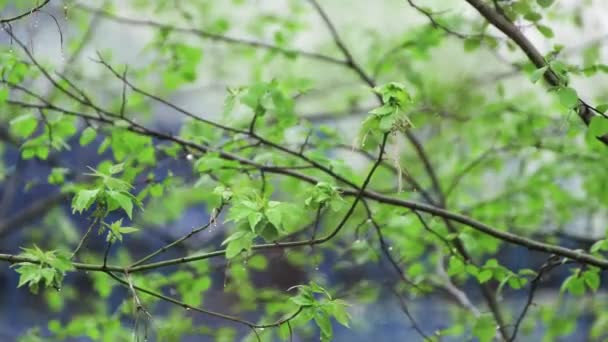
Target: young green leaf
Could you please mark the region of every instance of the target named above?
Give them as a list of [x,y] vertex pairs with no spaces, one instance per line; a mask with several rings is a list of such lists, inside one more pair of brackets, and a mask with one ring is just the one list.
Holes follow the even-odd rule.
[[23,248],[23,252],[19,256],[35,260],[38,264],[27,262],[23,262],[17,263],[12,266],[16,268],[16,272],[20,274],[20,279],[18,285],[20,287],[27,284],[29,288],[33,293],[37,293],[41,282],[45,287],[52,286],[56,288],[60,288],[63,279],[66,272],[75,269],[67,254],[61,251],[44,251],[35,246],[31,249]]
[[38,120],[31,114],[24,114],[10,121],[10,129],[13,134],[17,136],[22,138],[26,138],[33,134],[36,129],[38,124]]
[[248,250],[251,248],[255,234],[251,232],[237,232],[229,237],[222,243],[227,245],[225,253],[227,259],[231,259],[235,257],[240,254],[244,250]]
[[109,190],[111,191],[107,191],[107,196],[108,194],[109,199],[115,201],[119,207],[123,209],[130,219],[131,217],[132,219],[133,203],[133,198],[123,192],[113,191],[115,190]]
[[578,96],[577,91],[570,87],[563,87],[558,89],[557,94],[560,102],[564,107],[569,108],[574,108],[578,103]]
[[346,309],[348,305],[347,303],[338,299],[334,299],[328,306],[331,315],[341,324],[346,327],[350,327],[349,324],[351,317]]
[[112,165],[108,170],[111,175],[117,174],[122,172],[124,169],[125,164],[124,163],[120,163],[118,164]]
[[320,310],[315,312],[314,320],[317,325],[321,331],[321,341],[331,341],[333,335],[333,331],[330,319],[325,311]]
[[604,147],[597,139],[597,138],[608,134],[608,119],[598,116],[592,117],[588,128],[585,139],[587,143],[592,146],[596,145]]
[[543,77],[548,68],[548,66],[544,66],[535,70],[531,75],[531,79],[532,83],[535,83]]
[[485,314],[477,318],[473,327],[472,331],[474,336],[478,338],[480,342],[489,342],[493,340],[496,334],[496,325],[491,315]]
[[536,27],[541,34],[547,38],[553,38],[554,36],[553,30],[549,27],[544,25],[538,24],[536,24]]
[[582,279],[583,277],[585,283],[591,290],[596,291],[597,291],[600,285],[600,277],[598,272],[594,270],[589,270],[582,273]]
[[90,143],[96,138],[97,132],[93,127],[86,127],[82,132],[79,140],[79,144],[82,146],[88,145]]
[[596,110],[602,113],[606,113],[604,112],[608,111],[608,104],[601,104],[596,106]]
[[72,208],[73,212],[81,213],[86,210],[92,205],[100,191],[100,189],[92,189],[90,190],[79,190],[73,199],[72,204]]
[[479,48],[481,44],[481,39],[477,37],[472,37],[464,40],[464,50],[468,52],[474,51],[475,50]]

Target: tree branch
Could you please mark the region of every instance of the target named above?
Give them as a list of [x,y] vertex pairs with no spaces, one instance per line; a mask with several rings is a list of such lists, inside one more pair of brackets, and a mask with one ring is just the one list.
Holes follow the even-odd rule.
[[284,48],[263,42],[250,40],[222,35],[199,29],[179,27],[150,20],[144,20],[122,17],[96,8],[90,7],[81,3],[77,3],[75,7],[88,12],[98,14],[107,19],[120,23],[139,26],[151,27],[175,32],[193,34],[201,38],[217,41],[230,44],[252,47],[281,53],[287,55],[297,55],[326,62],[339,65],[343,65],[347,62],[325,55],[301,50]]
[[302,311],[303,307],[301,307],[293,313],[287,317],[279,320],[273,323],[265,324],[256,324],[237,317],[204,309],[190,305],[186,303],[154,291],[137,286],[131,281],[124,280],[110,272],[106,272],[111,278],[124,285],[140,292],[144,293],[161,300],[177,305],[186,309],[216,317],[245,325],[251,328],[257,328],[255,329],[277,327],[297,317]]
[[546,263],[542,265],[537,274],[535,278],[531,281],[529,290],[526,302],[522,311],[518,317],[516,322],[511,336],[509,339],[510,342],[515,342],[517,336],[519,328],[523,320],[529,309],[532,304],[535,293],[544,275],[549,272],[553,269],[563,264],[558,257],[551,256]]
[[16,21],[32,14],[39,11],[44,7],[51,1],[49,0],[45,0],[41,3],[40,3],[35,7],[31,9],[16,16],[2,19],[0,19],[0,24],[7,24],[11,22]]
[[[480,0],[464,0],[476,9],[484,18],[518,45],[521,50],[525,53],[528,58],[537,68],[541,68],[547,66],[545,59],[539,51],[527,38],[509,19],[497,12],[497,11]],[[587,104],[579,96],[579,103],[577,111],[578,115],[588,127],[589,126],[595,109]],[[549,68],[543,75],[548,84],[552,86],[560,86],[561,82],[559,77]],[[608,144],[608,134],[596,138],[607,146]]]

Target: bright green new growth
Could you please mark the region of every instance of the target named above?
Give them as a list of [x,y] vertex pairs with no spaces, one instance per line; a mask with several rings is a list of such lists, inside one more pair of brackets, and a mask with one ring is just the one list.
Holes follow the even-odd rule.
[[18,287],[28,285],[29,289],[34,293],[38,293],[40,284],[44,284],[45,287],[53,287],[60,291],[62,282],[66,272],[75,270],[66,252],[60,251],[49,251],[45,252],[36,246],[33,249],[22,248],[23,252],[19,254],[19,257],[30,260],[30,262],[19,262],[13,265],[20,275]]

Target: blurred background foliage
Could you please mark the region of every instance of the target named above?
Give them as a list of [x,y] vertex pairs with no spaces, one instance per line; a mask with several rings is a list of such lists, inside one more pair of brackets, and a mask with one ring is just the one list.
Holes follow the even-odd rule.
[[[151,262],[228,249],[218,257],[178,264],[113,279],[102,272],[69,272],[53,287],[40,287],[35,295],[19,285],[27,271],[7,264],[0,273],[0,334],[5,341],[155,341],[318,340],[352,341],[435,340],[455,341],[505,339],[497,324],[510,333],[520,328],[517,341],[604,340],[608,326],[603,275],[599,268],[557,257],[505,242],[459,223],[370,200],[348,213],[354,198],[340,195],[345,184],[362,185],[375,161],[382,134],[369,133],[364,123],[380,105],[372,86],[397,83],[412,101],[403,107],[405,129],[390,121],[391,136],[383,160],[367,188],[393,198],[428,203],[520,236],[600,256],[607,249],[606,239],[606,147],[595,138],[608,132],[600,113],[608,109],[604,42],[608,29],[602,15],[608,8],[603,1],[498,0],[484,3],[513,21],[543,54],[549,68],[561,77],[561,86],[543,85],[542,74],[509,38],[487,23],[466,1],[345,1],[261,0],[192,1],[172,0],[92,1],[52,0],[42,8],[4,26],[0,56],[4,82],[0,90],[0,252],[9,254],[30,253],[74,250],[88,227],[105,220],[87,239],[77,258],[83,263],[119,265],[128,265],[183,236],[189,237]],[[307,239],[329,235],[345,216],[351,215],[336,237],[318,246],[240,252],[253,244],[283,239]],[[298,179],[262,172],[226,159],[220,150],[263,165],[290,168],[323,182],[314,186]],[[294,318],[291,324],[258,329],[193,310],[196,306],[264,325],[284,318],[301,306],[316,308]],[[0,1],[4,19],[38,7],[43,1]],[[595,106],[597,119],[588,128],[576,113],[579,98]],[[177,299],[186,307],[129,289],[129,281]],[[302,158],[276,148],[285,147],[343,177],[340,182],[319,167],[302,168]],[[208,154],[166,139],[164,135],[212,148]],[[104,123],[110,112],[129,119]],[[76,94],[80,102],[62,92],[62,87]],[[212,120],[228,130],[198,120]],[[88,119],[65,111],[91,114]],[[43,109],[25,103],[44,103]],[[106,236],[116,240],[110,249]]]

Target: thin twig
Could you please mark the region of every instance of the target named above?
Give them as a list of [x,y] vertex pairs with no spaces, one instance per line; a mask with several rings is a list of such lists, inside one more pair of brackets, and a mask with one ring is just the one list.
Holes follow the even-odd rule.
[[49,0],[45,0],[41,3],[40,3],[35,7],[31,9],[16,16],[2,19],[0,19],[0,24],[7,24],[11,22],[16,21],[32,14],[39,11],[51,1]]
[[212,210],[212,214],[208,223],[198,228],[194,229],[189,233],[174,241],[143,257],[130,265],[129,266],[130,269],[142,264],[160,254],[165,252],[169,249],[184,242],[186,240],[190,238],[194,235],[208,228],[216,223],[216,219],[220,214],[223,209],[224,203],[216,209]]
[[99,217],[95,217],[94,219],[87,229],[85,233],[80,240],[73,252],[70,259],[74,260],[78,253],[81,249],[88,238],[94,227],[99,221]]
[[194,34],[198,37],[226,43],[268,50],[281,53],[287,55],[292,55],[301,56],[326,62],[341,65],[345,63],[345,61],[321,54],[294,49],[289,49],[262,42],[226,36],[194,28],[186,28],[162,23],[151,20],[144,20],[122,17],[96,8],[90,7],[81,3],[77,3],[76,8],[92,13],[98,14],[106,18],[120,23],[132,25],[158,28],[174,32]]
[[186,309],[216,317],[245,325],[251,328],[269,328],[276,327],[297,317],[302,311],[303,307],[301,307],[293,313],[286,317],[275,322],[267,324],[258,324],[241,319],[237,317],[200,308],[186,303],[173,298],[151,290],[143,288],[134,284],[133,282],[122,279],[111,272],[105,272],[111,277],[120,283],[140,292],[173,304],[177,305]]
[[551,256],[541,267],[538,272],[534,279],[530,282],[530,287],[525,305],[517,319],[511,336],[508,341],[513,342],[515,341],[518,333],[519,328],[530,307],[532,304],[535,293],[542,280],[543,275],[549,272],[553,269],[563,264],[559,257]]
[[407,303],[403,297],[397,290],[393,288],[392,291],[394,295],[398,298],[401,309],[408,318],[410,322],[412,327],[425,341],[430,340],[430,338],[422,329],[419,325],[414,318],[407,305]]

